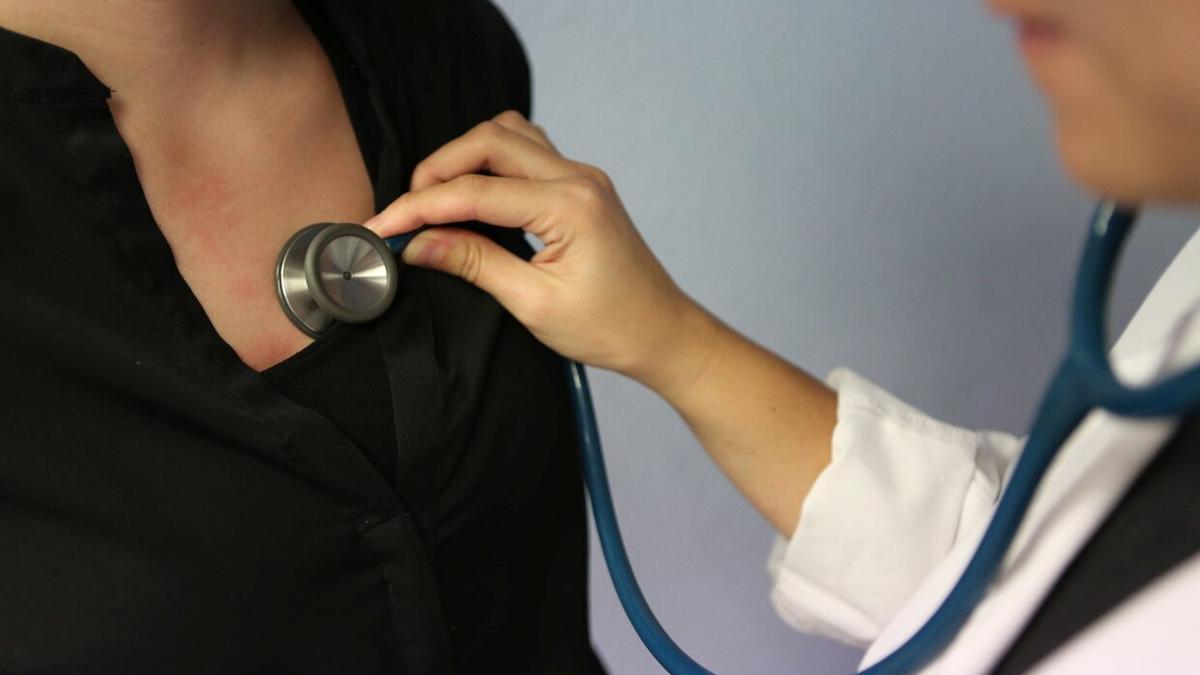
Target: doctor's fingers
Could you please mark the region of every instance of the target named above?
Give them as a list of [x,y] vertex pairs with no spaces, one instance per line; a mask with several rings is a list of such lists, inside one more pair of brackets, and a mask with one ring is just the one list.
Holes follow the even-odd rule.
[[557,153],[557,149],[541,126],[534,124],[518,111],[508,110],[494,117],[493,121]]
[[487,171],[500,176],[541,180],[550,180],[570,175],[577,170],[575,163],[565,159],[552,149],[494,120],[489,120],[478,125],[470,131],[444,145],[414,167],[410,188],[415,191],[470,173]]
[[[547,182],[469,174],[444,183],[404,195],[366,225],[385,237],[397,232],[410,231],[422,225],[439,225],[475,220],[495,225],[525,229],[536,234],[546,232],[545,218],[561,200],[555,185]],[[426,230],[415,237],[403,251],[403,259],[408,264],[437,270],[460,277],[490,294],[520,320],[525,321],[546,295],[553,281],[547,273],[526,262],[483,235],[461,229],[436,227]]]
[[545,215],[561,210],[563,199],[555,183],[514,178],[466,174],[443,183],[438,183],[424,189],[405,193],[364,225],[382,237],[386,237],[414,230],[423,225],[438,225],[468,221],[478,221],[499,226],[523,229],[539,236],[545,233]]
[[547,292],[552,281],[545,272],[529,264],[484,235],[475,232],[454,228],[433,228],[420,233],[404,250],[403,257],[408,264],[436,270],[462,278],[492,296],[513,315],[524,322]]

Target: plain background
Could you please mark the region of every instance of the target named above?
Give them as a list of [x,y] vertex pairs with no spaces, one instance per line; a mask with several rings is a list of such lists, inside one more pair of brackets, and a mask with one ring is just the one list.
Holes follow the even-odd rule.
[[[819,376],[846,364],[927,412],[965,426],[1022,432],[1066,338],[1064,311],[1092,198],[1070,183],[1056,164],[1048,116],[1023,72],[1010,27],[991,18],[978,3],[949,0],[886,2],[859,0],[607,0],[603,2],[497,0],[524,42],[534,74],[534,116],[566,155],[602,167],[613,177],[632,218],[670,272],[690,294],[742,332]],[[858,651],[791,631],[772,612],[765,561],[775,533],[722,477],[670,408],[644,389],[609,372],[591,373],[613,489],[630,556],[652,608],[677,641],[712,671],[745,675],[847,672],[857,663]],[[1111,319],[1121,326],[1193,229],[1193,214],[1154,212],[1136,234],[1122,265]],[[591,593],[594,643],[613,674],[662,673],[637,639],[616,601],[593,534]]]

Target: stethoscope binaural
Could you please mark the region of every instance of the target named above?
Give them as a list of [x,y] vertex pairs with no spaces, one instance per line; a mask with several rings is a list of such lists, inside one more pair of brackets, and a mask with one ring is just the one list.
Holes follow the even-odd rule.
[[[1103,201],[1092,218],[1077,278],[1071,317],[1071,342],[1043,399],[1025,445],[980,544],[962,576],[929,620],[902,646],[862,672],[875,674],[915,672],[931,661],[950,643],[992,581],[1041,479],[1062,444],[1090,411],[1100,408],[1125,417],[1175,417],[1200,408],[1200,365],[1145,388],[1130,389],[1118,381],[1108,361],[1104,326],[1104,310],[1116,261],[1137,216],[1136,211]],[[301,230],[286,243],[276,265],[278,297],[285,312],[297,326],[315,338],[334,321],[367,322],[383,313],[396,295],[400,269],[395,259],[416,233],[408,233],[384,240],[362,226],[347,224],[317,224]],[[670,673],[709,673],[676,645],[654,617],[639,588],[623,546],[608,485],[595,416],[583,366],[567,362],[573,408],[582,453],[584,477],[604,555],[619,599],[636,631],[656,659]]]

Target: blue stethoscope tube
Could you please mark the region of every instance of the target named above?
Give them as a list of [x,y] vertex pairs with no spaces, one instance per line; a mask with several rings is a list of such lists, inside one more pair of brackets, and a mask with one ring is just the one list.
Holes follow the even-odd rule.
[[[916,672],[930,662],[948,645],[984,595],[998,569],[1043,476],[1061,446],[1089,412],[1099,407],[1127,417],[1174,417],[1200,407],[1200,365],[1148,388],[1129,389],[1116,379],[1107,357],[1104,311],[1118,254],[1136,219],[1136,211],[1105,201],[1094,211],[1077,277],[1071,317],[1071,342],[1036,414],[1031,432],[979,546],[959,580],[936,611],[905,644],[862,672],[874,675]],[[673,674],[711,674],[673,642],[652,613],[639,588],[623,545],[605,470],[597,424],[583,366],[568,361],[567,369],[586,485],[603,553],[619,600],[641,640],[666,671]],[[390,248],[399,255],[415,232],[386,240]]]
[[636,632],[651,653],[668,673],[706,674],[710,673],[676,645],[659,623],[642,594],[633,572],[622,541],[607,477],[593,405],[583,365],[569,360],[567,366],[576,426],[580,446],[583,473],[602,550],[619,600]]
[[[663,667],[670,673],[709,673],[678,647],[658,622],[641,592],[625,550],[617,521],[606,472],[594,409],[584,367],[577,362],[567,361],[567,372],[585,482],[590,499],[602,550],[620,601],[628,617],[642,641]],[[421,230],[409,232],[383,240],[395,254],[400,255],[408,244]]]
[[1029,437],[976,552],[957,583],[933,615],[905,644],[863,672],[873,674],[914,672],[933,660],[951,641],[985,593],[999,567],[1042,478],[1061,446],[1090,412],[1098,408],[1129,417],[1165,417],[1182,415],[1200,406],[1200,366],[1192,368],[1151,387],[1133,389],[1118,382],[1107,357],[1104,312],[1117,258],[1136,220],[1137,212],[1106,201],[1098,206],[1091,222],[1077,277],[1071,316],[1071,340],[1037,413]]

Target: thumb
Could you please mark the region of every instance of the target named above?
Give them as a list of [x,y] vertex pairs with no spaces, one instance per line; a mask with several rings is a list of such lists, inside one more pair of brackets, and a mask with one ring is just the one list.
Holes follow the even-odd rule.
[[407,264],[441,271],[461,278],[486,292],[515,314],[523,299],[529,298],[541,280],[537,270],[490,239],[478,233],[452,228],[431,228],[417,235],[403,251],[402,258]]

